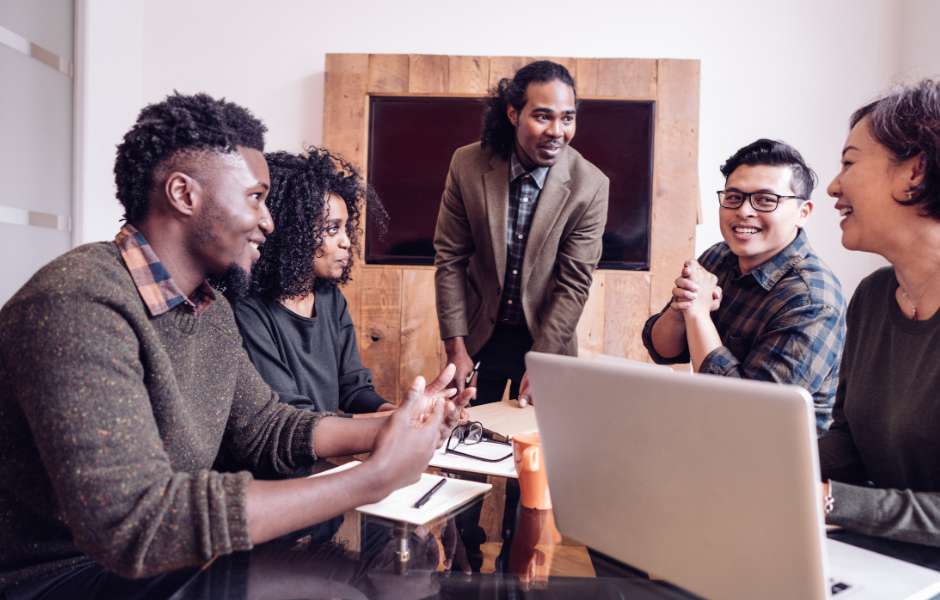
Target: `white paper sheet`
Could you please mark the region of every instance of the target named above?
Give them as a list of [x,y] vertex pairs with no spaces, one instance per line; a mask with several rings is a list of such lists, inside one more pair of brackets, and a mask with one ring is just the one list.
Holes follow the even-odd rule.
[[[420,480],[416,483],[393,492],[380,502],[356,507],[359,512],[394,521],[399,521],[419,525],[423,525],[444,515],[490,490],[492,485],[484,483],[443,477],[423,473]],[[447,482],[420,508],[414,508],[414,504],[442,479]],[[318,477],[331,474],[355,467],[362,463],[355,461],[311,477]]]

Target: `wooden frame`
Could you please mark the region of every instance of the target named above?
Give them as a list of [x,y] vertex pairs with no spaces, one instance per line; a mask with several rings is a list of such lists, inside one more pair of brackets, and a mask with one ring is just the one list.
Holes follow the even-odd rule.
[[[653,59],[594,59],[546,57],[567,67],[575,78],[581,98],[651,100],[656,102],[655,118],[650,271],[597,271],[585,309],[577,328],[580,356],[592,358],[597,352],[648,361],[640,336],[646,319],[665,305],[683,262],[694,255],[695,224],[701,220],[697,165],[700,64],[697,60]],[[367,170],[367,136],[369,95],[482,96],[503,77],[511,77],[519,67],[544,57],[508,57],[359,54],[327,54],[325,72],[323,145]],[[417,375],[433,378],[447,363],[437,324],[433,267],[365,265],[359,260],[351,281],[343,291],[358,333],[358,340],[364,364],[372,369],[377,392],[394,403],[400,401],[401,390]]]

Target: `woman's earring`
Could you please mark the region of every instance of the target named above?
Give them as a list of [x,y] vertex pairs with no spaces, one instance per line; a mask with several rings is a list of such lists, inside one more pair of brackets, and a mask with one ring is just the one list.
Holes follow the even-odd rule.
[[912,201],[912,192],[909,190],[908,189],[907,196],[907,201]]

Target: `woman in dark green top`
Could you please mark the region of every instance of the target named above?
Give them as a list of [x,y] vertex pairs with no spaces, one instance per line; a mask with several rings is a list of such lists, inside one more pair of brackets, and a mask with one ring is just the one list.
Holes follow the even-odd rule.
[[828,522],[862,533],[940,547],[940,348],[940,84],[926,80],[915,86],[897,88],[885,97],[862,108],[852,116],[852,127],[842,153],[842,169],[827,189],[842,217],[842,243],[847,249],[878,253],[890,263],[861,282],[847,310],[847,334],[830,431],[818,442]]
[[267,201],[276,229],[269,235],[252,270],[249,297],[236,305],[235,313],[248,355],[266,382],[277,392],[282,402],[320,412],[373,413],[395,408],[377,393],[372,383],[372,372],[361,363],[354,326],[339,286],[347,283],[355,254],[360,254],[361,206],[369,206],[371,226],[383,226],[386,213],[353,166],[325,150],[311,148],[299,155],[282,152],[266,153],[272,184]]

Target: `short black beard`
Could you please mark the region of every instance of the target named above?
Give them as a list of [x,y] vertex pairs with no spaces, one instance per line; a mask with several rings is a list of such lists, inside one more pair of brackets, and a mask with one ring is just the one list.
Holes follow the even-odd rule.
[[249,292],[250,277],[248,272],[236,263],[232,263],[224,274],[219,276],[210,276],[208,280],[211,286],[217,289],[221,292],[230,300],[234,300],[245,297]]

